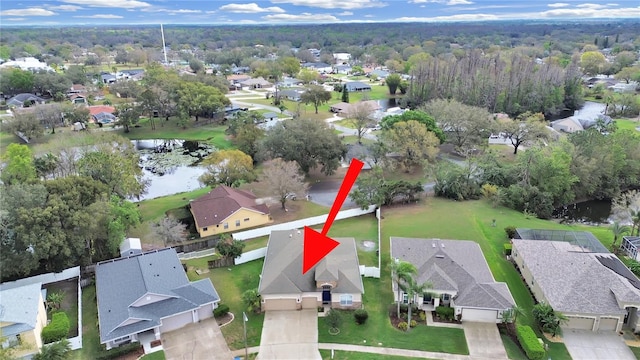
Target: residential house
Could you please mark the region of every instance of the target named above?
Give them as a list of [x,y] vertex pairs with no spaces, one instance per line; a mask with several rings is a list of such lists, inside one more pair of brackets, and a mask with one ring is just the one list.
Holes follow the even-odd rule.
[[314,62],[312,63],[304,63],[301,65],[304,69],[305,68],[317,71],[319,73],[330,73],[332,70],[332,66],[329,64],[321,62]]
[[368,77],[374,77],[374,76],[381,80],[385,79],[391,74],[387,71],[379,69],[376,69],[367,74]]
[[568,133],[573,133],[579,131],[583,131],[584,129],[582,125],[578,120],[573,117],[569,117],[567,118],[561,119],[551,122],[551,128],[559,132]]
[[[638,313],[640,306],[640,281],[616,256],[612,254],[594,238],[585,236],[579,233],[564,232],[565,234],[553,234],[556,240],[526,239],[513,239],[512,258],[537,301],[547,303],[567,317],[568,321],[563,328],[599,331],[620,331],[624,325],[635,331],[640,330],[640,317]],[[522,235],[536,235],[530,231]]]
[[617,93],[633,93],[639,85],[638,82],[632,81],[628,83],[624,82],[619,82],[614,85],[610,87],[610,89]]
[[[515,302],[505,282],[496,282],[480,247],[476,242],[464,240],[450,240],[391,237],[391,253],[392,261],[405,261],[414,265],[417,270],[417,283],[431,283],[431,288],[417,295],[415,299],[410,299],[404,291],[400,292],[400,300],[406,303],[410,301],[417,304],[418,308],[430,311],[440,306],[447,306],[452,307],[457,318],[466,321],[501,323],[503,312],[512,308]],[[394,282],[394,299],[398,301],[397,288],[398,284]]]
[[304,233],[300,230],[288,230],[272,231],[269,240],[259,285],[259,289],[263,310],[288,310],[315,309],[320,306],[328,306],[341,309],[357,309],[361,307],[364,289],[360,273],[355,241],[353,238],[335,238],[340,244],[334,249],[313,268],[302,274]]
[[356,92],[371,91],[371,86],[362,82],[358,81],[352,81],[350,82],[346,82],[345,84],[348,92]]
[[257,77],[259,78],[251,78],[240,82],[240,84],[244,87],[248,87],[253,89],[264,88],[273,86],[274,85],[267,81],[262,77]]
[[127,70],[123,70],[118,73],[117,76],[118,79],[122,78],[123,79],[137,81],[141,81],[144,76],[145,70],[143,69],[131,69]]
[[102,105],[95,105],[93,106],[89,106],[90,117],[89,122],[95,122],[99,123],[106,120],[108,122],[114,122],[116,118],[114,114],[116,109],[112,106]]
[[303,81],[299,79],[295,78],[288,77],[284,77],[280,83],[279,82],[279,86],[286,87],[300,86],[303,85]]
[[68,96],[75,94],[83,94],[87,92],[87,90],[85,86],[81,84],[73,84],[70,89],[67,93]]
[[267,205],[257,203],[255,195],[245,191],[232,188],[224,185],[220,185],[212,190],[208,193],[190,202],[190,210],[194,218],[196,228],[201,237],[245,229],[262,225],[272,222]]
[[22,93],[14,96],[10,98],[6,101],[7,106],[19,108],[25,107],[25,103],[30,106],[37,104],[44,104],[45,100],[42,98],[33,94],[27,93]]
[[301,96],[305,91],[305,89],[297,89],[291,88],[293,89],[283,89],[278,91],[278,97],[282,99],[287,99],[293,101],[298,102],[301,100]]
[[267,113],[263,113],[264,120],[266,121],[270,121],[277,120],[278,118],[278,114],[274,112],[265,112]]
[[348,74],[352,71],[352,67],[350,65],[346,64],[342,64],[338,65],[334,65],[332,71],[333,72],[339,74]]
[[102,73],[101,76],[101,80],[103,84],[110,84],[115,83],[117,79],[115,75],[108,73]]
[[13,287],[3,283],[0,289],[0,333],[2,337],[0,345],[0,348],[17,347],[17,351],[13,355],[17,358],[25,357],[29,359],[32,354],[38,353],[40,349],[43,345],[41,337],[42,330],[47,324],[47,315],[44,298],[41,288],[42,282],[32,283],[33,284],[19,285]]
[[629,257],[634,260],[640,261],[640,257],[638,253],[640,246],[640,236],[624,236],[622,240],[621,248],[625,253]]
[[351,59],[351,54],[349,53],[333,53],[333,57],[336,63],[340,63],[347,62]]
[[78,104],[86,105],[88,102],[86,98],[83,94],[76,93],[69,96],[69,99],[72,103],[73,104],[77,105]]
[[378,111],[381,107],[377,100],[366,100],[364,101],[360,101],[352,104],[343,102],[338,103],[330,106],[330,111],[339,115],[348,117],[355,107],[366,106],[370,110],[372,114],[376,111]]
[[236,67],[238,66],[233,65],[232,66],[231,70],[232,74],[236,74],[236,75],[249,73],[251,71],[250,67],[246,66]]
[[171,331],[213,316],[213,311],[221,300],[209,278],[190,282],[174,248],[167,248],[101,262],[96,265],[95,273],[100,341],[108,349],[132,342],[140,342],[146,349],[151,348],[150,343],[159,340],[162,333]]
[[231,74],[233,75],[229,75],[226,77],[229,82],[232,83],[239,83],[246,80],[251,79],[251,76],[250,76],[246,74]]

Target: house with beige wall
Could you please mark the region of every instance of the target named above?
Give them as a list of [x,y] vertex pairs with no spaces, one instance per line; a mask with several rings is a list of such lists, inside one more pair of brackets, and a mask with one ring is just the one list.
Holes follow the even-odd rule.
[[578,241],[570,240],[565,241],[513,239],[512,258],[529,288],[538,302],[545,302],[568,317],[568,321],[563,327],[570,329],[576,329],[596,331],[620,331],[623,327],[628,328],[635,332],[640,331],[640,280],[613,254],[600,245],[590,246],[585,237]]
[[7,288],[4,287],[0,288],[0,344],[1,348],[15,347],[15,351],[12,355],[16,358],[20,358],[25,357],[30,358],[31,355],[38,353],[43,345],[41,337],[42,329],[47,325],[47,314],[45,306],[45,302],[42,293],[42,283],[31,284]]
[[267,224],[273,221],[269,213],[268,207],[264,204],[258,204],[256,196],[248,192],[242,190],[234,189],[228,186],[220,185],[201,197],[192,201],[189,206],[194,219],[196,228],[201,237],[209,236],[229,232],[233,232]]
[[300,230],[289,230],[271,231],[259,286],[262,304],[262,310],[288,310],[315,309],[323,306],[341,309],[359,309],[362,304],[362,297],[364,289],[360,272],[355,242],[354,238],[335,238],[340,244],[313,268],[303,274],[302,269],[304,233]]

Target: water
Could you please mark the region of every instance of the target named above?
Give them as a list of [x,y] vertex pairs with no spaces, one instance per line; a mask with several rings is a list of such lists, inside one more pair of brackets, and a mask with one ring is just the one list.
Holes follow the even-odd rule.
[[[140,201],[178,193],[196,190],[202,186],[197,179],[207,171],[204,167],[195,165],[200,158],[215,150],[211,148],[203,150],[202,145],[191,141],[175,140],[152,139],[148,140],[135,140],[131,142],[140,153],[141,164],[143,168],[144,179],[148,181],[147,193],[140,197]],[[199,156],[183,155],[184,150],[188,148],[191,153]]]
[[563,111],[555,115],[548,118],[549,121],[553,121],[567,118],[572,116],[578,119],[585,120],[592,120],[596,119],[599,115],[603,115],[606,107],[605,104],[590,101],[586,101],[582,107],[574,112],[568,111]]
[[609,223],[609,218],[611,214],[612,205],[610,200],[591,200],[572,204],[554,210],[553,217],[558,219],[562,219],[569,222],[576,222],[592,224],[598,224]]

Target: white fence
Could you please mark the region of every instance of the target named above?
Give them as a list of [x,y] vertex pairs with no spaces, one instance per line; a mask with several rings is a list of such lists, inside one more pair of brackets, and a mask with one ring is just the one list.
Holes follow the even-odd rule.
[[78,283],[77,299],[78,305],[78,336],[66,339],[69,341],[71,350],[76,350],[82,348],[82,293],[80,283],[80,267],[78,266],[72,268],[66,269],[59,273],[48,273],[18,280],[11,282],[7,282],[0,284],[0,289],[9,289],[37,283],[42,283],[42,285],[73,279],[75,278]]
[[380,269],[377,267],[368,267],[364,265],[360,265],[359,268],[361,277],[362,276],[376,278],[380,278]]
[[267,247],[263,247],[255,250],[249,251],[244,253],[239,257],[235,259],[234,260],[235,265],[237,265],[249,262],[266,256]]
[[[326,222],[328,214],[318,216],[270,226],[240,232],[232,234],[234,240],[244,240],[270,235],[271,231],[278,230],[287,230],[322,224]],[[374,212],[376,208],[375,206],[370,206],[369,208],[364,210],[360,209],[351,209],[338,212],[336,219],[337,220],[360,216]]]
[[210,248],[212,249],[208,249],[192,252],[186,253],[182,253],[182,252],[177,254],[179,259],[181,260],[185,260],[204,257],[214,255],[216,249],[214,248]]

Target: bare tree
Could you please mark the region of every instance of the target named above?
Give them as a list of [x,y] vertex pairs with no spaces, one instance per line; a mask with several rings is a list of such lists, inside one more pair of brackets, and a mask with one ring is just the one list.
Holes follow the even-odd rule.
[[179,243],[183,242],[186,238],[187,234],[187,226],[174,218],[170,216],[165,216],[162,220],[152,225],[154,231],[163,241],[164,245],[175,243]]
[[282,209],[286,209],[285,205],[287,200],[294,194],[297,196],[306,193],[308,188],[304,176],[301,171],[300,166],[294,161],[285,161],[279,157],[270,161],[266,166],[261,177],[261,181],[265,182],[270,193],[277,197],[282,206]]
[[636,234],[636,235],[640,234],[640,191],[636,190],[632,190],[624,193],[614,199],[612,203],[612,216],[615,221],[625,225],[631,225],[631,229],[630,234],[632,235]]
[[369,125],[370,125],[374,122],[370,117],[373,112],[373,107],[367,102],[361,102],[363,101],[352,104],[348,113],[348,117],[351,123],[356,129],[357,133],[358,141],[361,145],[361,140],[363,136],[366,132]]

